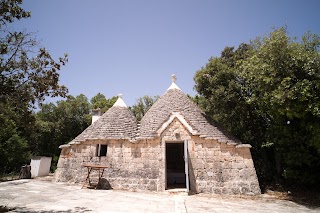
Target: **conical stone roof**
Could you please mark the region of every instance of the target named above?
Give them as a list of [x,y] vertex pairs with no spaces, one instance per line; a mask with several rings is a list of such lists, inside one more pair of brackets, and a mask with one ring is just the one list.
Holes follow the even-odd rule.
[[183,117],[196,133],[196,135],[206,138],[215,139],[221,142],[239,143],[235,138],[230,135],[223,129],[213,122],[206,118],[203,112],[188,96],[183,93],[179,87],[175,83],[175,78],[173,82],[168,89],[153,105],[147,112],[142,119],[141,122],[139,134],[140,134],[140,138],[148,138],[157,136],[157,131],[169,118],[173,113],[180,113]]
[[152,138],[160,136],[158,131],[170,118],[170,117],[178,114],[182,116],[185,121],[192,129],[191,134],[204,138],[217,140],[221,142],[237,144],[240,143],[238,140],[205,116],[201,109],[187,96],[181,90],[175,83],[176,78],[173,76],[171,85],[167,90],[153,105],[143,117],[139,126],[139,128],[135,117],[125,104],[120,94],[116,103],[95,122],[92,124],[73,140],[68,144],[78,144],[86,140],[105,139],[127,139],[131,141],[147,138]]
[[96,121],[92,124],[73,140],[69,144],[79,143],[86,140],[103,139],[127,139],[132,140],[135,136],[137,132],[137,121],[135,117],[132,113],[127,107],[122,99],[120,94],[119,97],[115,104]]

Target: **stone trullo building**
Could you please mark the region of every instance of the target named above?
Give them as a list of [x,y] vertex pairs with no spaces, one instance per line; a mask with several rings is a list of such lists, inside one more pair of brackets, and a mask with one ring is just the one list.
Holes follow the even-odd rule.
[[66,181],[76,183],[82,183],[85,179],[88,171],[80,165],[91,163],[109,166],[105,171],[104,177],[114,189],[122,189],[162,191],[177,187],[186,189],[192,193],[237,194],[260,194],[260,189],[250,151],[250,145],[241,143],[223,131],[215,124],[207,120],[204,114],[197,105],[192,102],[180,89],[175,83],[174,77],[172,84],[148,111],[139,124],[120,96],[113,106],[78,136],[68,144],[60,146],[62,150],[55,175],[56,181]]

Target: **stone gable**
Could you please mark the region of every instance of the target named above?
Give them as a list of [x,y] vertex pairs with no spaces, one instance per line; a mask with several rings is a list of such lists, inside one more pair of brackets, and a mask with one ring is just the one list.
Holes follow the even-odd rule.
[[192,136],[192,135],[188,130],[178,119],[179,118],[174,118],[174,119],[161,134],[160,137],[162,140],[167,141],[190,140]]

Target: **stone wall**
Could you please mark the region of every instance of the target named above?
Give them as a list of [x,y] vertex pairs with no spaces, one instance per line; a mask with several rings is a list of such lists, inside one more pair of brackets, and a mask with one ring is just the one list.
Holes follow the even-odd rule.
[[[132,143],[126,140],[100,140],[98,141],[89,141],[79,145],[73,145],[69,148],[63,148],[59,160],[56,172],[55,173],[55,179],[59,181],[77,183],[81,183],[85,180],[87,173],[87,169],[80,166],[83,164],[96,164],[109,166],[104,172],[104,177],[114,189],[135,189],[157,191],[161,191],[161,184],[159,184],[160,171],[159,168],[163,160],[161,153],[159,140],[139,141],[139,143]],[[108,144],[107,156],[103,157],[97,157],[96,154],[97,144]]]
[[258,181],[252,159],[250,149],[246,147],[237,149],[235,145],[229,145],[212,140],[198,139],[194,140],[190,143],[191,147],[189,151],[190,157],[190,162],[194,176],[195,184],[196,184],[195,188],[197,192],[211,193],[216,194],[259,194],[261,193]]
[[[192,136],[190,133],[178,119],[174,119],[172,123],[161,133],[162,143],[162,147],[166,141],[176,141],[187,140],[188,144],[189,170],[190,188],[193,193],[231,194],[259,194],[261,193],[249,147],[236,148],[236,144],[231,144],[221,143],[215,140],[207,140],[197,136]],[[179,133],[178,137],[175,133]]]
[[[197,136],[193,136],[176,117],[165,129],[157,139],[147,140],[141,140],[136,143],[129,142],[128,140],[105,140],[87,141],[79,145],[72,145],[62,149],[55,175],[57,181],[80,183],[85,180],[87,173],[86,168],[80,166],[83,164],[98,164],[105,165],[109,167],[105,172],[104,177],[110,184],[112,188],[117,189],[164,191],[166,187],[165,154],[165,148],[166,142],[183,141],[188,140],[188,146],[190,190],[194,193],[233,194],[260,194],[260,188],[251,156],[250,149],[247,147],[237,148],[235,144],[231,144],[221,143],[215,140],[207,140]],[[96,157],[97,144],[108,144],[107,157]]]

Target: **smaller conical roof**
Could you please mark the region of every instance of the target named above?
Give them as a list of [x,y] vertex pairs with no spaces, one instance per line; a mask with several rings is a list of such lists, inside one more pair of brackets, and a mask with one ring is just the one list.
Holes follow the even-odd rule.
[[92,124],[73,140],[69,144],[78,143],[86,140],[103,139],[133,139],[136,134],[137,130],[137,121],[135,117],[132,113],[127,107],[120,94],[117,100],[113,106],[100,117],[97,121]]

